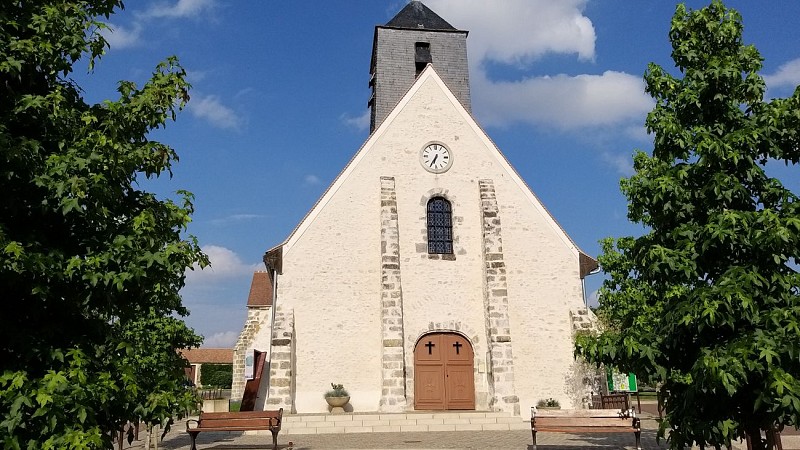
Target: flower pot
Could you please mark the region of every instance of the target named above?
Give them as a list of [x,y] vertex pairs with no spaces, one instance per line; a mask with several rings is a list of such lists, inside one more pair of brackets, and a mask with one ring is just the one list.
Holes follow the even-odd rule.
[[350,398],[349,396],[344,396],[342,397],[325,397],[326,401],[331,408],[331,413],[344,413],[344,406],[349,402]]

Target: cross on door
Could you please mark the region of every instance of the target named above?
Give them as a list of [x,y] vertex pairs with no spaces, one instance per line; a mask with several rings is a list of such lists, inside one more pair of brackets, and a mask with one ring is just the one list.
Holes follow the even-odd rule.
[[435,347],[435,343],[434,345],[431,341],[428,341],[428,343],[424,345],[428,348],[428,352],[430,356],[432,353],[432,348]]
[[453,344],[453,347],[455,347],[457,355],[459,354],[460,348],[463,345],[460,342],[456,341],[457,342]]

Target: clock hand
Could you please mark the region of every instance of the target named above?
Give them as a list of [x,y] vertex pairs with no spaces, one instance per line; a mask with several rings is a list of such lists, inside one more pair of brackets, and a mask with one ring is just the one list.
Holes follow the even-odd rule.
[[433,159],[430,165],[432,168],[435,163],[438,157],[438,154],[436,154]]

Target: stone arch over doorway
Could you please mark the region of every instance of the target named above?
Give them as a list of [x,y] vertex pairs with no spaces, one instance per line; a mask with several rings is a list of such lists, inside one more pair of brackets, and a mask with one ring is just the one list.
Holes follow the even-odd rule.
[[[442,323],[430,322],[427,327],[406,335],[406,362],[407,374],[406,381],[407,403],[409,409],[414,409],[416,394],[415,386],[418,373],[415,364],[415,351],[418,345],[425,345],[428,341],[422,342],[426,336],[441,335],[449,334],[463,338],[459,342],[462,346],[451,349],[459,348],[459,354],[453,355],[458,357],[465,347],[463,345],[468,345],[472,354],[468,362],[456,363],[454,369],[459,371],[460,375],[471,374],[470,381],[472,397],[471,403],[467,405],[461,405],[457,408],[451,409],[488,409],[487,398],[488,394],[483,372],[478,370],[486,349],[481,348],[480,336],[474,329],[458,321],[449,321]],[[448,348],[457,342],[447,342]],[[443,343],[433,343],[442,347]]]

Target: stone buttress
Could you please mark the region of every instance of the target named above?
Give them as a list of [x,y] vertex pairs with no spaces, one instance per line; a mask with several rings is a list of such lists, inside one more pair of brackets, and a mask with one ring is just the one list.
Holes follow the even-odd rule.
[[233,371],[231,398],[235,400],[239,400],[243,397],[245,386],[245,359],[248,351],[252,346],[256,336],[266,327],[268,333],[271,316],[271,312],[269,308],[248,308],[245,324],[234,348]]
[[508,302],[506,274],[502,243],[499,210],[493,180],[479,180],[479,185],[483,223],[484,259],[486,328],[489,353],[489,379],[491,387],[491,397],[490,404],[493,410],[505,411],[516,415],[520,414],[519,400],[515,392],[514,383],[514,370]]
[[404,411],[406,407],[404,338],[402,293],[400,267],[398,217],[394,177],[381,177],[381,286],[382,356],[382,391],[379,407],[379,411],[390,412]]
[[286,412],[295,413],[294,396],[295,341],[294,336],[294,317],[293,310],[285,311],[280,306],[275,310],[275,315],[272,338],[270,365],[269,391],[266,403],[267,409],[283,408]]

